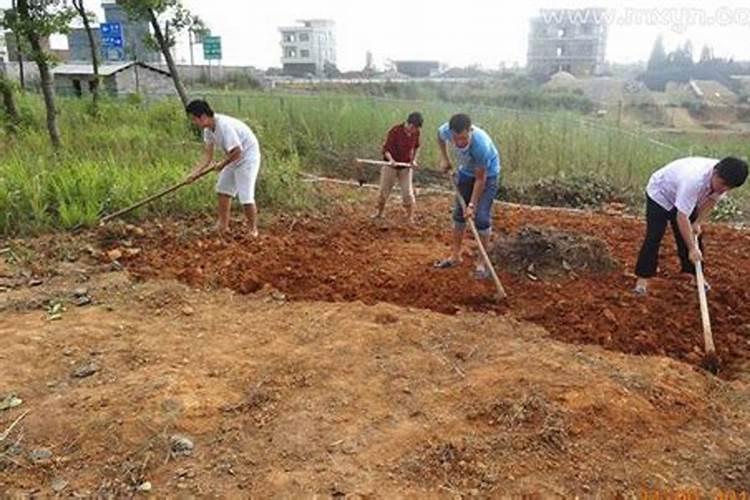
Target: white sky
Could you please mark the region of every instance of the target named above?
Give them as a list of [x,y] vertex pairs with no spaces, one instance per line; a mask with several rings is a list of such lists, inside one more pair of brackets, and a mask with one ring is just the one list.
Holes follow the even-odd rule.
[[[609,9],[618,16],[618,21],[610,25],[607,54],[607,61],[626,63],[647,60],[657,34],[664,34],[668,50],[690,37],[697,55],[705,42],[713,47],[716,55],[750,61],[750,3],[739,0],[727,0],[708,7],[706,1],[681,0],[661,0],[656,7],[654,0],[539,0],[508,2],[497,0],[434,1],[370,0],[183,0],[190,9],[204,19],[215,34],[223,37],[224,65],[250,64],[263,68],[280,65],[280,35],[277,28],[303,18],[329,18],[336,22],[338,64],[341,70],[361,69],[365,63],[365,53],[371,50],[379,66],[387,59],[436,59],[451,65],[460,66],[478,63],[488,68],[497,68],[501,62],[525,64],[529,21],[542,8],[571,8],[597,6]],[[188,60],[187,44],[180,44],[178,59]],[[643,19],[633,22],[624,18],[628,15],[651,16],[650,22]],[[689,9],[700,9],[706,17],[718,19],[699,22],[697,11]],[[0,0],[0,6],[9,6],[11,0]],[[99,0],[87,0],[94,7]]]

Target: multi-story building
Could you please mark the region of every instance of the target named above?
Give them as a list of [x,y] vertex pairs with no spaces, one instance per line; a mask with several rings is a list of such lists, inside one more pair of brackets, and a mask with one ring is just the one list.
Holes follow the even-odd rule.
[[9,62],[7,47],[5,40],[5,35],[1,29],[0,32],[0,63]]
[[[9,59],[8,56],[7,44],[6,43],[4,30],[0,29],[0,63],[8,62]],[[4,15],[4,10],[0,8],[0,20],[2,20]]]
[[[102,0],[102,6],[106,23],[119,23],[122,30],[123,48],[107,48],[102,46],[101,40],[100,25],[96,24],[92,25],[94,33],[94,41],[103,62],[110,61],[137,61],[151,63],[158,63],[162,60],[160,53],[147,46],[144,41],[149,32],[149,24],[145,21],[136,21],[130,20],[125,9],[114,0]],[[72,29],[68,36],[68,42],[70,53],[70,61],[91,61],[91,53],[88,35],[83,27],[77,27]]]
[[442,72],[445,68],[439,61],[419,60],[399,60],[394,62],[395,67],[397,72],[411,77],[424,78],[434,76]]
[[527,65],[529,73],[534,76],[547,77],[560,71],[566,71],[577,77],[595,76],[605,71],[605,59],[608,30],[605,9],[597,8],[575,9],[542,10],[539,16],[531,19],[531,25],[527,58]]
[[313,20],[298,20],[299,26],[283,27],[279,28],[282,38],[281,42],[282,54],[281,61],[284,74],[295,76],[323,76],[327,65],[336,66],[336,43],[334,29],[335,23],[330,20]]

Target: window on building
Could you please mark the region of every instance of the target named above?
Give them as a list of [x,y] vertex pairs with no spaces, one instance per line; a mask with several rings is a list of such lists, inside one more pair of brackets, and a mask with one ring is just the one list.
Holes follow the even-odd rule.
[[284,41],[290,43],[296,42],[295,41],[295,35],[296,34],[287,32],[288,33],[284,33]]
[[299,38],[300,42],[309,42],[310,38],[309,34],[307,33],[300,33]]
[[310,56],[310,51],[308,50],[301,50],[300,53],[300,57],[303,58],[309,58]]
[[296,58],[297,56],[297,51],[295,47],[287,47],[285,50],[285,57],[288,58]]
[[561,46],[558,46],[557,49],[557,57],[561,57],[565,56],[567,51],[566,52],[565,47]]

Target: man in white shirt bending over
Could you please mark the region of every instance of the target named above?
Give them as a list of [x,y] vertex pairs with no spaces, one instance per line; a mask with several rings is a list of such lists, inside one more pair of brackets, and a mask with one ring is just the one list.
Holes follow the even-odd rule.
[[[193,100],[187,105],[186,110],[195,125],[203,129],[204,149],[203,158],[194,167],[189,177],[191,181],[213,163],[213,167],[219,174],[216,189],[218,196],[218,218],[217,229],[220,235],[225,235],[228,230],[232,198],[237,197],[242,205],[250,227],[250,236],[258,237],[257,220],[257,209],[255,201],[255,187],[260,167],[261,155],[258,140],[250,128],[240,120],[214,112],[205,100]],[[225,155],[223,159],[213,162],[215,146],[220,148]]]
[[[636,267],[637,282],[634,291],[642,296],[647,293],[649,279],[657,273],[659,248],[668,222],[671,224],[675,239],[683,273],[695,274],[695,263],[703,260],[702,251],[701,224],[725,193],[744,184],[748,175],[748,164],[744,161],[730,156],[721,160],[699,157],[688,157],[673,161],[653,174],[647,186],[646,229],[646,236],[641,249]],[[695,244],[695,236],[698,236],[699,244]]]

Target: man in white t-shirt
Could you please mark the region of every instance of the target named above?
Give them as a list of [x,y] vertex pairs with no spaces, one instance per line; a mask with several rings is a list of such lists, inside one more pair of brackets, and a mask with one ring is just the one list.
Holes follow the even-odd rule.
[[[744,184],[748,175],[748,164],[744,161],[730,156],[721,160],[701,157],[688,157],[673,161],[653,174],[647,186],[646,235],[636,265],[636,274],[638,278],[634,291],[642,295],[647,293],[649,279],[657,273],[659,248],[667,225],[670,222],[675,238],[682,272],[695,274],[695,263],[703,260],[702,251],[701,224],[725,193]],[[698,245],[694,242],[698,235]]]
[[[213,168],[219,173],[216,189],[218,196],[218,217],[217,230],[222,235],[227,234],[232,198],[237,197],[242,205],[250,227],[250,235],[257,238],[257,209],[255,201],[255,187],[260,167],[261,155],[258,140],[250,128],[240,120],[214,112],[205,100],[193,100],[187,105],[186,110],[195,125],[203,129],[203,136],[205,145],[203,158],[195,166],[189,176],[189,180],[194,180],[198,174],[213,164]],[[219,148],[225,155],[223,159],[213,163],[214,148]]]

